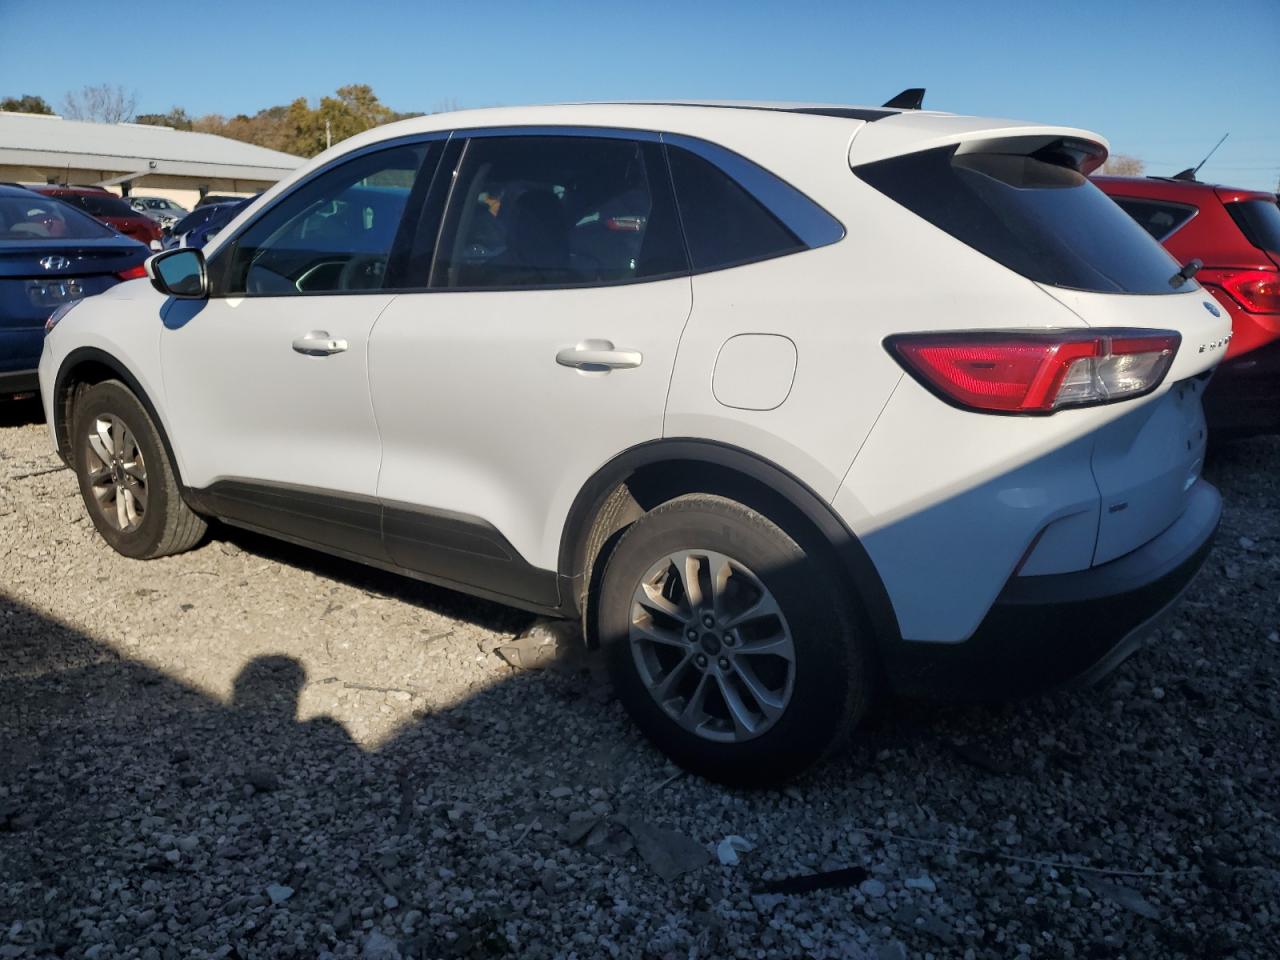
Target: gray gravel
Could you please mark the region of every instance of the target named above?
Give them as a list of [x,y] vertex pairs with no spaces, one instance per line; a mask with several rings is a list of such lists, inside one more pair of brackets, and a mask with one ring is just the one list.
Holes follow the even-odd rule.
[[1218,548],[1171,627],[1102,687],[995,709],[889,704],[871,719],[846,756],[781,792],[735,792],[679,775],[632,729],[589,658],[546,655],[558,632],[532,626],[526,615],[223,529],[194,553],[142,565],[116,556],[92,533],[69,472],[59,470],[31,405],[0,404],[0,959],[23,957],[496,957],[913,957],[1274,957],[1280,954],[1280,834],[1277,830],[1277,656],[1280,652],[1280,438],[1241,442],[1222,450],[1209,471],[1229,503]]

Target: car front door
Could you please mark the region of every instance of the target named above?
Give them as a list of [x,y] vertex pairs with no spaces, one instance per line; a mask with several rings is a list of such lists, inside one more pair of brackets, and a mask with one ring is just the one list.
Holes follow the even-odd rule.
[[370,150],[319,172],[278,200],[210,255],[210,297],[204,301],[175,301],[166,312],[160,348],[171,431],[187,487],[198,489],[212,511],[234,522],[353,553],[381,557],[380,514],[375,495],[381,447],[368,389],[367,351],[370,328],[395,295],[384,290],[385,269],[406,211],[414,202],[413,186],[436,145],[414,141]]
[[532,129],[478,132],[450,143],[425,207],[449,204],[438,232],[429,216],[415,243],[407,286],[426,285],[424,292],[400,294],[378,318],[370,342],[370,383],[384,450],[377,494],[383,502],[385,547],[393,562],[439,581],[461,583],[506,599],[538,606],[557,602],[555,572],[562,525],[572,500],[592,473],[621,450],[662,436],[662,420],[676,349],[691,308],[691,284],[666,162],[657,136],[634,132]]

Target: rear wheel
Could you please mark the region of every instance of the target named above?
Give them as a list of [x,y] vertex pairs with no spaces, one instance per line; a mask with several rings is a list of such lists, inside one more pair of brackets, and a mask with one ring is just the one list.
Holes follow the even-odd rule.
[[819,555],[809,552],[769,519],[735,501],[711,495],[688,495],[665,503],[633,523],[611,554],[601,584],[598,608],[599,633],[619,696],[643,731],[671,758],[691,771],[727,783],[750,785],[782,781],[797,774],[841,745],[869,701],[870,681],[864,640],[854,628],[853,610]]
[[154,423],[133,393],[119,381],[106,381],[88,388],[76,401],[71,424],[73,464],[90,518],[103,539],[121,554],[138,559],[151,559],[184,551],[198,543],[207,528],[205,522],[185,505],[173,470]]

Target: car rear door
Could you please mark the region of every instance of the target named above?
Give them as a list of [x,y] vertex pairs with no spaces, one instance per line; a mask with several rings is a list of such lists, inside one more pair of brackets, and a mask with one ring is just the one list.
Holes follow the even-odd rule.
[[362,556],[381,556],[380,513],[376,500],[380,445],[368,389],[367,352],[370,329],[395,295],[382,289],[385,270],[402,218],[417,200],[413,190],[419,171],[434,161],[433,143],[421,140],[374,147],[324,169],[284,195],[210,254],[211,297],[204,301],[174,301],[166,312],[161,352],[168,415],[188,486],[200,488],[214,513],[245,525]]
[[374,410],[384,443],[378,490],[383,503],[386,550],[395,563],[438,581],[463,583],[517,603],[555,604],[558,542],[570,503],[589,475],[619,452],[662,435],[663,412],[676,349],[691,308],[691,286],[666,164],[657,136],[638,132],[525,128],[471,133],[469,140],[452,142],[427,204],[441,210],[450,195],[437,245],[434,220],[425,224],[409,262],[405,285],[426,288],[398,296],[379,317],[370,341],[369,368]]

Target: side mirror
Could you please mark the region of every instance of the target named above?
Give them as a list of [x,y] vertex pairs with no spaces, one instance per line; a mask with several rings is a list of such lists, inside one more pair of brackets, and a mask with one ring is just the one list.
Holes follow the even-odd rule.
[[202,299],[208,297],[208,281],[205,261],[201,250],[192,248],[180,248],[156,254],[147,260],[145,267],[153,286],[161,293],[181,299]]

